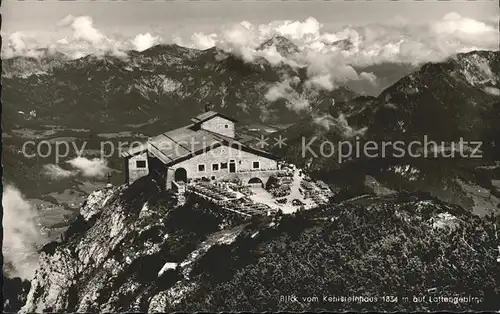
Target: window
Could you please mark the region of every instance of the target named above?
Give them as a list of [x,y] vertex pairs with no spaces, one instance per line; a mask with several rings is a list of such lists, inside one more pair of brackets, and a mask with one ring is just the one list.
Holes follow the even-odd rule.
[[260,162],[258,161],[254,161],[253,164],[253,169],[259,169],[260,167]]
[[205,171],[205,165],[203,164],[199,164],[198,167],[198,171],[203,172],[201,171]]
[[215,180],[217,178],[215,176],[211,176],[211,180]]
[[223,127],[228,128],[228,125],[227,124]]
[[227,169],[228,167],[228,163],[227,162],[223,162],[222,164],[221,162],[221,167],[219,168],[223,169]]
[[137,160],[136,163],[136,167],[139,168],[146,168],[146,161],[144,160]]
[[218,171],[219,169],[219,164],[212,164],[212,170],[214,171]]

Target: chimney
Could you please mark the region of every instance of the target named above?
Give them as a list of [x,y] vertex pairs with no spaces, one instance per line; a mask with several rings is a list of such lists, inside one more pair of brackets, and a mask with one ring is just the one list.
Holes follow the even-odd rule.
[[205,105],[205,112],[207,112],[211,110],[212,110],[212,106],[210,102],[207,102]]

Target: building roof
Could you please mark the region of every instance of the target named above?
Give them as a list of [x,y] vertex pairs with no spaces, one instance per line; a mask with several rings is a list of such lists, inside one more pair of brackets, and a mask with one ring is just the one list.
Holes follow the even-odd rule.
[[133,147],[121,154],[125,159],[144,152],[148,150],[156,157],[166,165],[169,166],[206,152],[223,145],[228,146],[261,156],[276,160],[278,157],[270,153],[250,146],[231,138],[227,137],[204,130],[193,131],[192,126],[177,129],[164,133],[153,138],[143,145]]
[[124,158],[135,156],[133,155],[139,154],[147,150],[148,145],[146,144],[148,143],[142,143],[142,144],[137,146],[133,146],[129,148],[125,151],[121,152],[121,157],[126,157]]
[[[148,150],[156,157],[168,166],[189,159],[194,156],[208,151],[223,145],[232,147],[258,155],[273,159],[279,158],[265,151],[254,148],[247,145],[232,138],[208,131],[203,129],[195,128],[195,124],[191,124],[186,126],[163,133],[150,139],[142,145],[133,147],[127,151],[122,153],[122,157],[128,158],[144,152]],[[219,114],[218,113],[207,115],[211,112],[207,112],[200,121],[205,121]]]
[[149,148],[152,153],[165,164],[173,164],[182,159],[189,156],[192,156],[194,152],[205,149],[207,147],[220,144],[220,140],[215,137],[214,134],[205,130],[193,130],[191,126],[188,126],[173,130],[162,134],[153,138],[149,141]]
[[214,117],[219,116],[231,121],[235,122],[237,121],[233,118],[222,114],[215,111],[209,111],[195,117],[190,120],[195,123],[200,123],[208,120]]

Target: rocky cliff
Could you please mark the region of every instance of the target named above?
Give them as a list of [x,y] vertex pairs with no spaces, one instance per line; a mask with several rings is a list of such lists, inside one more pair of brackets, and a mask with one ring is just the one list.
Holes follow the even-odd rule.
[[42,250],[40,258],[40,266],[34,278],[23,311],[32,312],[51,311],[62,312],[75,311],[79,312],[143,310],[153,301],[149,300],[161,292],[177,293],[171,285],[184,276],[188,279],[190,266],[200,255],[214,244],[230,241],[241,230],[241,226],[231,228],[233,222],[237,222],[239,218],[215,214],[206,211],[200,203],[196,203],[200,208],[175,207],[175,203],[170,196],[160,193],[154,183],[146,178],[130,187],[120,187],[98,190],[91,194],[81,209],[80,214],[59,241],[48,243]]
[[[40,266],[32,282],[23,312],[107,312],[130,311],[167,312],[179,310],[199,311],[244,310],[262,311],[267,310],[462,310],[466,309],[491,310],[499,303],[499,264],[496,260],[498,241],[496,226],[500,222],[492,217],[478,218],[459,207],[450,205],[421,194],[398,194],[385,197],[368,196],[289,216],[265,217],[244,221],[200,200],[189,198],[184,206],[176,206],[169,195],[159,191],[152,181],[142,179],[128,187],[124,186],[94,191],[81,209],[81,214],[59,241],[47,244],[41,253]],[[438,303],[426,302],[410,304],[403,302],[342,303],[326,302],[322,298],[329,295],[362,296],[369,297],[391,295],[399,298],[424,295],[471,296],[478,298],[476,303]],[[298,302],[285,302],[279,298],[285,295],[318,296],[320,301],[302,299]]]

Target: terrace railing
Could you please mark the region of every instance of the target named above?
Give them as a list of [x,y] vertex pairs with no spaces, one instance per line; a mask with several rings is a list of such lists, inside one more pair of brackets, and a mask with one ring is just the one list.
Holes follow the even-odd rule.
[[255,169],[243,170],[239,169],[238,168],[237,173],[270,173],[268,172],[277,173],[285,173],[285,171],[284,170],[280,170],[271,168],[266,168],[268,169]]

